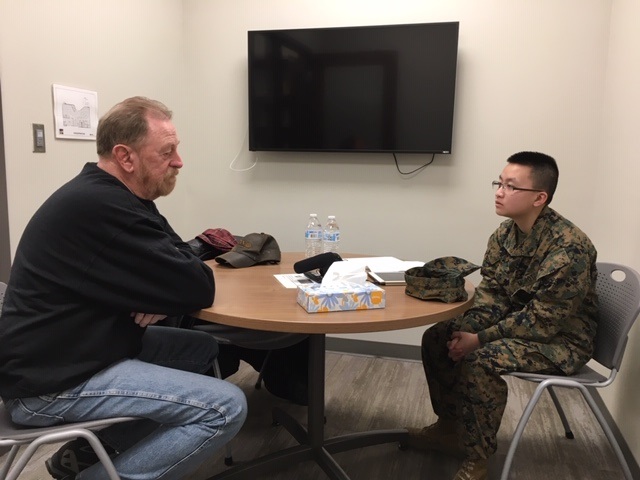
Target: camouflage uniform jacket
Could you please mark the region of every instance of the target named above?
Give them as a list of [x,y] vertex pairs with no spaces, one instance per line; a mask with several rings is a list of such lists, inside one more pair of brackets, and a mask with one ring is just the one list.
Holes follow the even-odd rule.
[[534,224],[531,233],[526,236],[518,228],[513,220],[505,220],[489,239],[481,271],[483,278],[476,291],[474,305],[462,318],[461,330],[478,333],[481,345],[501,338],[518,339],[536,347],[541,354],[548,358],[565,373],[570,374],[589,360],[593,352],[593,340],[596,332],[597,302],[595,287],[597,276],[595,247],[581,230],[549,207],[545,207]]

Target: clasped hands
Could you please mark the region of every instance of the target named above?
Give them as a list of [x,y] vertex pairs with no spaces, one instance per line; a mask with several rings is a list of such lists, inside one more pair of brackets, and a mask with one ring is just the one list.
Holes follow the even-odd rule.
[[142,313],[132,312],[130,316],[134,318],[134,322],[141,327],[145,327],[149,325],[154,324],[163,319],[167,317],[167,315],[161,314],[148,314]]
[[473,333],[458,331],[452,332],[451,340],[446,343],[449,350],[448,355],[453,361],[457,362],[463,359],[465,356],[479,348],[480,344],[477,334]]

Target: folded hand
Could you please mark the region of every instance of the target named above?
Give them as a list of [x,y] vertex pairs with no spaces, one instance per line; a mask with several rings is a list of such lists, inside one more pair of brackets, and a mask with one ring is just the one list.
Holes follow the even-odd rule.
[[455,361],[459,361],[467,355],[477,349],[480,345],[477,334],[465,332],[457,331],[452,333],[452,339],[447,344],[449,350],[448,357]]
[[167,317],[167,315],[159,314],[151,314],[131,312],[131,316],[135,318],[134,319],[135,323],[141,327],[145,327],[149,325],[154,324],[163,319]]

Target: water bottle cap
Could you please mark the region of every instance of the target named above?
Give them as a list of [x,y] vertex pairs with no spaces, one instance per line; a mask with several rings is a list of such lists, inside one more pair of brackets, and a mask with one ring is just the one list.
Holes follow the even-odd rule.
[[329,214],[328,219],[335,219],[335,216],[334,215],[330,215]]
[[317,217],[317,214],[313,213],[312,214],[311,212],[310,217]]

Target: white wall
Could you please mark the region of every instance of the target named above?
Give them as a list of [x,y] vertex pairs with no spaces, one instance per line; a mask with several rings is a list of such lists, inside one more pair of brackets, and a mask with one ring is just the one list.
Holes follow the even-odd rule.
[[[98,91],[100,113],[127,96],[141,94],[160,99],[173,108],[185,163],[176,192],[159,202],[162,211],[185,240],[210,227],[225,227],[238,235],[261,230],[275,235],[283,250],[303,250],[302,231],[309,212],[337,215],[343,233],[342,250],[425,261],[441,255],[457,255],[480,263],[488,236],[501,220],[494,213],[490,183],[501,170],[508,155],[522,149],[536,149],[557,157],[561,172],[559,189],[552,205],[591,236],[599,250],[601,259],[628,263],[640,269],[638,197],[637,126],[640,36],[632,21],[640,15],[640,5],[634,0],[351,0],[110,0],[0,0],[0,80],[2,84],[12,254],[31,214],[52,191],[96,157],[93,142],[54,140],[51,92],[53,82]],[[249,153],[246,148],[247,106],[246,30],[254,29],[426,22],[460,21],[460,36],[453,155],[439,156],[424,172],[405,178],[397,174],[391,155]],[[636,457],[640,459],[640,428],[633,386],[640,378],[636,328],[619,382],[604,396]],[[357,337],[417,346],[423,329],[365,335]],[[31,123],[46,124],[47,154],[31,153]],[[401,166],[407,171],[429,160],[427,156],[400,155]]]
[[[501,220],[494,215],[493,194],[489,184],[500,172],[508,155],[522,149],[536,149],[551,154],[560,161],[561,183],[553,205],[589,233],[598,225],[590,214],[596,177],[588,166],[598,164],[609,25],[610,2],[577,0],[551,1],[395,1],[391,9],[388,2],[329,0],[318,2],[297,0],[257,2],[250,0],[223,1],[191,0],[185,1],[185,45],[190,88],[187,93],[189,117],[183,136],[183,155],[189,163],[180,178],[189,178],[190,192],[183,190],[189,211],[199,212],[196,218],[209,223],[194,225],[191,217],[181,217],[185,224],[180,232],[196,233],[201,226],[222,226],[240,234],[263,229],[273,234],[285,250],[303,250],[303,228],[309,212],[336,215],[341,228],[343,250],[425,261],[443,255],[456,255],[481,263],[488,236]],[[249,153],[244,142],[247,126],[246,30],[441,21],[460,21],[460,35],[453,154],[440,156],[422,173],[405,179],[397,173],[391,155],[266,153]],[[423,328],[397,332],[344,336],[417,345]],[[405,172],[429,160],[430,156],[398,156]],[[232,172],[228,165],[239,154],[236,167],[245,168],[258,161],[252,171]]]
[[[109,2],[78,0],[51,2],[44,0],[0,0],[0,79],[2,83],[9,212],[12,257],[25,225],[34,211],[56,188],[79,172],[84,162],[96,160],[95,141],[54,140],[52,104],[52,83],[97,91],[100,115],[121,99],[134,95],[144,95],[161,99],[179,112],[178,104],[184,86],[180,84],[182,68],[183,9],[181,0],[164,0],[160,3],[154,0],[114,0]],[[46,153],[32,153],[31,123],[45,124]]]
[[[597,159],[591,166],[597,179],[593,192],[595,201],[592,212],[596,224],[591,236],[599,251],[599,258],[627,263],[640,270],[640,190],[636,182],[640,177],[640,163],[637,156],[640,151],[640,138],[638,134],[638,112],[640,108],[640,50],[636,47],[640,42],[640,34],[635,19],[640,18],[640,3],[635,0],[617,0],[613,2],[610,33],[610,43],[601,133],[602,145]],[[640,329],[636,325],[631,332],[623,366],[617,381],[612,387],[605,389],[601,393],[625,438],[636,459],[640,459],[640,404],[637,397],[637,385],[640,378]]]

